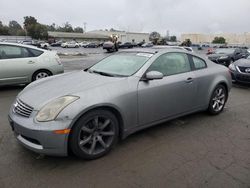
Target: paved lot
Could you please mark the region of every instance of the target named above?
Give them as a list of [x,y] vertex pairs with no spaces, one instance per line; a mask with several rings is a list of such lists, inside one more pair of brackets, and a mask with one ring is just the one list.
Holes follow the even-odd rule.
[[[85,187],[179,187],[250,187],[250,86],[234,86],[224,112],[218,116],[211,116],[205,113],[201,113],[195,114],[156,126],[137,133],[120,142],[116,148],[108,155],[100,159],[93,161],[86,161],[77,159],[73,156],[61,158],[57,157],[42,157],[25,149],[17,143],[8,124],[7,117],[8,111],[11,104],[16,96],[24,87],[18,86],[0,87],[0,187]],[[88,66],[106,55],[104,54],[80,58],[68,59],[62,59],[67,72]]]

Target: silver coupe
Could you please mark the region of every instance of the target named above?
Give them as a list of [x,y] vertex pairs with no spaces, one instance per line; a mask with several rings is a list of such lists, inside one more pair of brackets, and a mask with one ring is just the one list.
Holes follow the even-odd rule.
[[200,111],[207,111],[212,114],[218,114],[223,111],[224,106],[228,98],[228,94],[231,88],[231,77],[227,68],[216,64],[207,59],[188,51],[172,49],[142,49],[116,53],[104,59],[88,69],[50,77],[36,81],[27,86],[16,98],[9,112],[9,121],[18,141],[27,148],[36,152],[49,155],[67,155],[69,150],[79,157],[86,159],[95,159],[106,154],[118,141],[139,130],[185,115]]

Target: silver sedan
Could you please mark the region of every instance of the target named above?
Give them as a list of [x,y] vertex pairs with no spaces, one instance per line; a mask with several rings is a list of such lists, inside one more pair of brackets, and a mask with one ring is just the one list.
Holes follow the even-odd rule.
[[206,111],[215,115],[223,111],[224,106],[228,98],[228,94],[231,88],[231,77],[227,68],[216,64],[195,54],[183,50],[165,49],[145,49],[138,51],[119,52],[104,59],[88,69],[47,78],[34,82],[26,87],[17,97],[10,109],[9,116],[10,124],[19,142],[27,148],[36,152],[51,155],[67,155],[69,148],[76,156],[86,159],[94,159],[105,155],[118,141],[137,131],[181,116],[200,111]]
[[25,45],[13,43],[6,43],[0,42],[0,86],[4,85],[19,84],[26,84],[39,79],[53,75],[59,74],[64,72],[64,68],[56,52],[52,51],[45,50],[32,46]]

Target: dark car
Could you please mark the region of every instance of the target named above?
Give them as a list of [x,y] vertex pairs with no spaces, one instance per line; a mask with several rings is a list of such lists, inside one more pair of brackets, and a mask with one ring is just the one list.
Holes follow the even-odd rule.
[[229,69],[232,77],[233,82],[250,83],[250,56],[248,56],[247,59],[241,59],[234,62],[229,65]]
[[55,47],[60,47],[62,43],[62,41],[57,41],[55,42],[50,44],[50,46]]
[[249,54],[246,50],[238,48],[220,48],[216,50],[215,50],[213,54],[208,55],[208,58],[212,61],[216,63],[221,64],[227,66],[228,66],[233,62],[237,60],[242,58],[246,58]]
[[137,43],[137,46],[141,47],[144,43],[145,45],[145,41],[140,41],[142,42]]
[[87,43],[86,48],[97,48],[98,46],[98,44],[93,42],[88,44]]
[[133,44],[130,42],[126,42],[121,44],[120,43],[119,48],[133,48]]

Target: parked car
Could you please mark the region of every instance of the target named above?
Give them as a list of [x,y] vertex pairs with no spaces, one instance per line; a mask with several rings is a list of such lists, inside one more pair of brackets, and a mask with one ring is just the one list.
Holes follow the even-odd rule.
[[86,48],[97,48],[98,46],[98,44],[93,42],[92,42],[88,44],[87,43]]
[[109,41],[108,42],[104,42],[103,45],[103,49],[108,51],[109,52],[119,51],[118,50],[118,49],[113,42]]
[[0,86],[4,85],[19,84],[26,84],[39,79],[42,78],[58,74],[65,72],[63,66],[61,63],[60,59],[56,53],[56,52],[40,49],[36,47],[19,44],[9,43],[4,43],[0,42]]
[[213,54],[208,55],[208,58],[212,61],[216,63],[221,64],[227,66],[228,66],[233,62],[237,60],[242,58],[246,58],[248,54],[247,55],[247,50],[245,50],[238,48],[218,48],[220,49],[216,49]]
[[133,48],[133,44],[130,42],[127,42],[119,44],[119,48]]
[[250,83],[250,56],[248,56],[247,59],[241,59],[234,62],[229,65],[229,69],[232,77],[233,82],[249,83]]
[[72,42],[66,42],[61,44],[61,47],[66,48],[79,48],[80,45],[76,42],[74,41],[70,41]]
[[144,48],[150,47],[153,47],[153,43],[149,42],[150,43],[145,43],[140,46]]
[[50,47],[49,43],[45,42],[41,42],[40,44],[40,48],[47,49]]
[[61,41],[57,41],[53,43],[52,42],[50,46],[54,47],[58,47],[62,45],[63,42]]
[[78,44],[81,45],[79,46],[86,48],[86,46],[90,43],[88,42],[82,42]]
[[145,45],[145,41],[140,41],[142,42],[138,42],[137,45],[139,47],[141,47],[144,43]]
[[122,51],[108,57],[91,67],[82,71],[69,73],[40,80],[29,85],[19,94],[10,109],[9,114],[10,125],[14,131],[18,141],[27,148],[36,152],[51,155],[67,155],[69,150],[79,157],[86,159],[95,159],[107,154],[118,141],[137,131],[175,118],[199,111],[207,111],[214,115],[222,112],[231,87],[231,77],[227,68],[216,64],[207,59],[186,51],[171,49],[142,49]]

